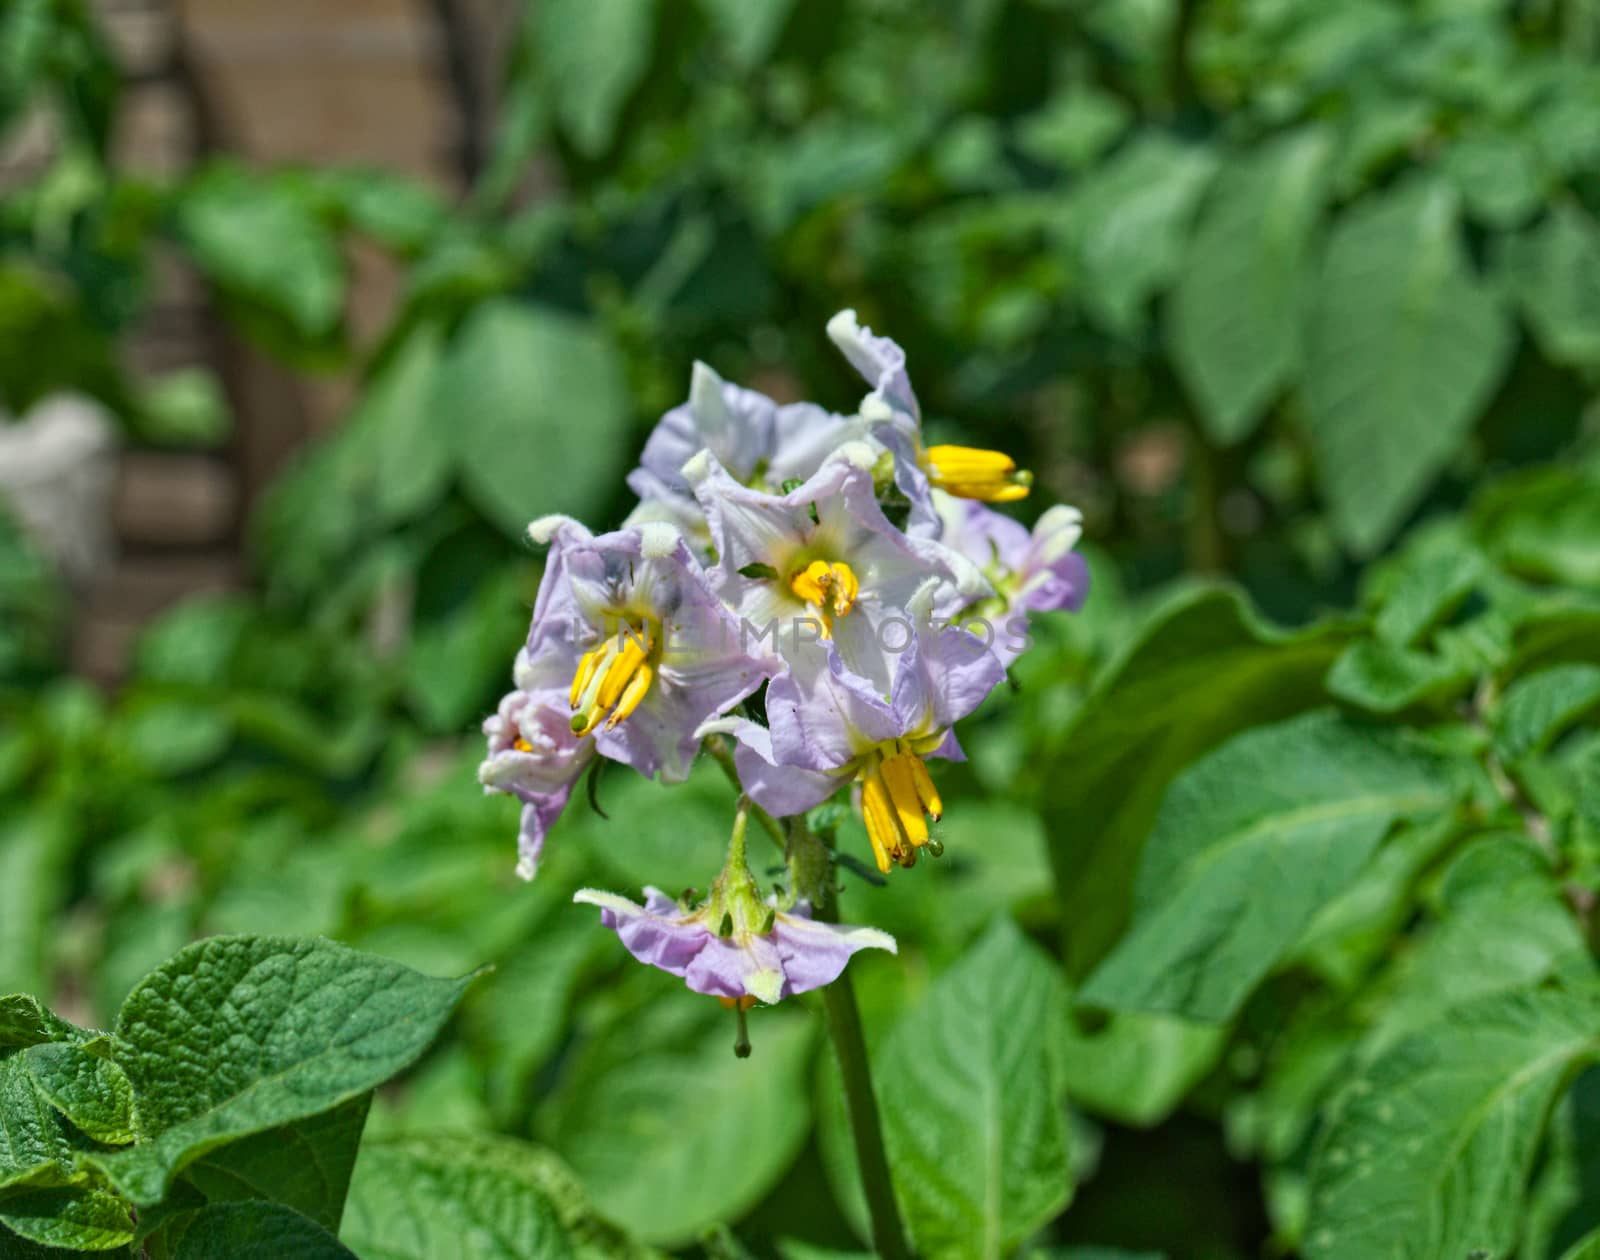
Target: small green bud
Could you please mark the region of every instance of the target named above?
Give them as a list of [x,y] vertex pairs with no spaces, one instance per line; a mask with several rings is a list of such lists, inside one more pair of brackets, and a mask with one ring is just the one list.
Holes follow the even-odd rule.
[[753,562],[742,567],[737,571],[741,576],[751,579],[773,580],[779,576],[777,571],[773,566],[759,562]]

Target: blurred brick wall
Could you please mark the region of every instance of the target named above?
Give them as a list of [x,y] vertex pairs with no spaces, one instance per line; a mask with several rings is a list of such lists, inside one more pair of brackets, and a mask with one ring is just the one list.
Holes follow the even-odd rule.
[[[460,183],[465,147],[477,138],[463,135],[462,99],[482,107],[515,0],[94,0],[129,83],[115,141],[117,159],[132,170],[163,176],[179,174],[206,152],[226,152],[254,162],[357,163],[387,168],[454,192]],[[133,639],[144,623],[187,593],[233,589],[247,580],[241,548],[242,524],[251,504],[298,446],[336,423],[353,393],[353,378],[297,379],[227,333],[214,316],[199,279],[175,258],[163,260],[155,303],[126,346],[131,366],[147,374],[201,362],[221,372],[236,416],[236,437],[222,455],[129,451],[124,460],[115,509],[121,556],[116,569],[87,594],[75,635],[74,662],[82,672],[109,682],[121,677]],[[395,266],[377,251],[353,251],[350,319],[359,345],[381,331],[400,282]]]

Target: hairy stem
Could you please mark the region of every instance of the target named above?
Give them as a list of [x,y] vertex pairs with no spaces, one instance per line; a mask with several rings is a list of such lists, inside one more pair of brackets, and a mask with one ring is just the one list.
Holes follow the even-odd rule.
[[[736,790],[743,791],[732,754],[724,740],[717,734],[703,740],[702,747],[721,767]],[[748,802],[750,812],[764,828],[781,851],[788,853],[788,843],[783,829],[773,817],[752,802]]]

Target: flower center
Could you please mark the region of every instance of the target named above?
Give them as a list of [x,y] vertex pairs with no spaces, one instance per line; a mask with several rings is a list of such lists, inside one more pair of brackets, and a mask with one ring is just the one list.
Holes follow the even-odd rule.
[[854,606],[860,590],[859,581],[849,566],[841,562],[830,562],[818,559],[811,562],[791,576],[789,583],[791,591],[799,598],[818,609],[822,617],[824,637],[832,637],[833,618],[847,616]]
[[915,864],[918,848],[931,844],[927,818],[937,822],[942,816],[942,802],[920,755],[905,742],[897,740],[870,756],[861,772],[863,816],[879,870],[886,873],[894,861],[907,868]]
[[992,502],[1012,502],[1028,496],[1032,482],[1032,473],[1018,469],[1013,459],[1001,452],[954,445],[936,445],[926,449],[925,460],[930,481],[933,485],[956,497]]
[[580,736],[590,734],[604,719],[607,729],[613,728],[633,713],[648,693],[656,674],[653,651],[654,637],[648,627],[636,628],[624,623],[600,645],[586,653],[579,661],[568,697],[573,711],[572,730]]

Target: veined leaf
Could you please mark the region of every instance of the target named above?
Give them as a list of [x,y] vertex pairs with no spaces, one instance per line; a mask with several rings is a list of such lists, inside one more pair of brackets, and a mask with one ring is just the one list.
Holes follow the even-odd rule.
[[136,1135],[132,1089],[124,1072],[106,1056],[74,1044],[45,1042],[22,1051],[22,1057],[39,1093],[86,1135],[100,1142],[119,1145],[133,1143]]
[[322,1226],[284,1205],[253,1200],[213,1204],[173,1224],[170,1253],[173,1260],[287,1260],[358,1260],[354,1254]]
[[365,1093],[412,1062],[436,1036],[469,982],[426,977],[395,963],[321,939],[265,937],[217,937],[194,943],[140,982],[125,1000],[116,1025],[116,1058],[130,1079],[145,1141],[128,1150],[92,1157],[119,1190],[139,1205],[159,1202],[176,1173],[207,1152],[246,1136],[312,1116]]
[[1303,1248],[1308,1260],[1459,1260],[1473,1254],[1506,1255],[1518,1236],[1520,1201],[1556,1091],[1576,1065],[1594,1059],[1600,1047],[1600,1001],[1591,990],[1545,989],[1497,996],[1460,1008],[1389,1049],[1347,1087],[1314,1154],[1310,1174],[1310,1211]]
[[1460,246],[1456,195],[1442,183],[1421,179],[1349,211],[1333,232],[1312,312],[1303,383],[1306,410],[1320,483],[1339,536],[1358,554],[1374,552],[1405,519],[1468,432],[1501,378],[1511,350],[1511,329],[1492,291],[1472,272]]
[[1082,1004],[1169,1012],[1203,1020],[1226,1021],[1298,938],[1322,905],[1349,887],[1389,830],[1400,820],[1437,814],[1454,799],[1452,778],[1438,757],[1381,729],[1363,728],[1330,713],[1321,712],[1242,734],[1180,775],[1164,798],[1140,867],[1133,927],[1079,992]]
[[1496,753],[1508,763],[1542,751],[1570,724],[1600,704],[1600,666],[1579,663],[1552,667],[1520,678],[1508,688],[1495,714],[1494,737]]
[[1239,440],[1254,428],[1273,396],[1289,382],[1299,357],[1298,328],[1308,242],[1320,211],[1332,141],[1320,129],[1304,129],[1248,154],[1220,172],[1203,209],[1170,305],[1173,358],[1211,435],[1222,444]]

